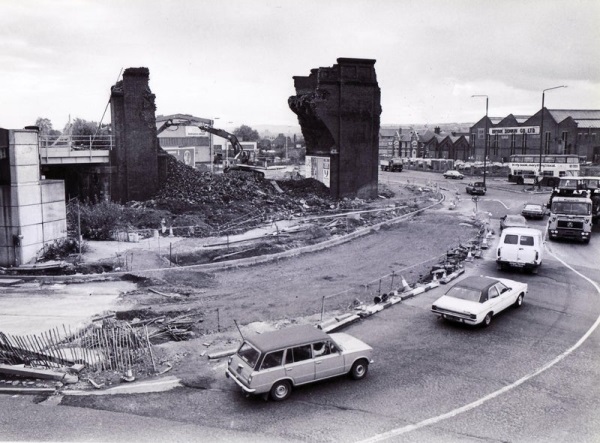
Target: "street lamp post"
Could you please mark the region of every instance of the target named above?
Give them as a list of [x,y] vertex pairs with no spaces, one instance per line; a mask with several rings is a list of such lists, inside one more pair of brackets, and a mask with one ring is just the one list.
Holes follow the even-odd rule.
[[548,88],[543,90],[542,95],[541,121],[540,124],[540,147],[539,160],[538,179],[538,183],[541,188],[542,172],[542,158],[543,154],[544,134],[543,130],[544,116],[544,110],[545,92],[551,90],[562,88],[567,88],[566,84],[554,87]]
[[484,146],[484,161],[483,180],[484,188],[486,185],[486,175],[487,163],[488,141],[488,111],[489,97],[486,95],[472,95],[472,97],[486,97],[486,104],[485,123]]
[[[209,157],[210,169],[211,173],[214,173],[214,165],[213,144],[213,134],[209,133]],[[214,127],[215,120],[219,119],[219,117],[213,117],[213,118],[209,120],[209,126]]]

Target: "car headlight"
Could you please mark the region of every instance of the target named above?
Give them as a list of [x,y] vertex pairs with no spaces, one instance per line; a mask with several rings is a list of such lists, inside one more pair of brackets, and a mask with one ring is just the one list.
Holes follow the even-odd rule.
[[248,378],[248,383],[251,383],[253,377],[252,376],[251,374]]
[[474,320],[477,317],[476,314],[469,314],[469,317]]
[[228,365],[231,365],[233,358],[233,356],[230,356],[228,360]]

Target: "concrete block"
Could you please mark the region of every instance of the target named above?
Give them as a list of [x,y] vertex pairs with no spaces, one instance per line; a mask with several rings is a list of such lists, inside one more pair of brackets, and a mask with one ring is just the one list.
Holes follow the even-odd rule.
[[18,166],[10,165],[11,180],[11,184],[15,185],[17,184],[39,182],[40,174],[39,165],[30,165]]
[[12,226],[12,213],[13,209],[12,207],[8,205],[3,205],[1,201],[0,204],[0,227],[7,227]]
[[[14,248],[11,246],[0,246],[0,266],[6,267],[15,266],[15,259]],[[2,237],[1,233],[2,233],[0,228],[0,238]]]
[[29,205],[17,207],[12,207],[12,215],[13,227],[28,226],[37,224],[41,224],[43,220],[42,215],[42,205],[38,204],[33,205]]
[[0,247],[13,247],[13,232],[17,232],[10,227],[0,227]]
[[37,243],[35,244],[23,246],[17,250],[17,254],[21,253],[17,258],[19,261],[18,265],[26,264],[37,258],[38,254],[43,248],[43,243]]
[[40,245],[39,248],[43,247],[43,228],[42,224],[34,224],[36,225],[23,226],[20,228],[21,234],[23,237],[21,241],[22,246],[36,245]]
[[58,239],[66,238],[67,234],[67,228],[66,219],[62,219],[64,220],[60,220],[49,222],[43,222],[43,242],[46,243],[51,242]]
[[66,220],[66,208],[64,200],[63,201],[44,203],[40,205],[41,207],[43,218],[43,222],[45,223],[62,220]]
[[37,204],[41,204],[41,188],[39,182],[35,183],[22,184],[18,186],[11,186],[11,205],[14,206],[32,205]]
[[57,202],[65,202],[65,188],[64,181],[60,180],[44,180],[40,182],[41,188],[41,193],[42,203]]
[[39,168],[39,153],[37,144],[31,144],[27,145],[17,145],[9,147],[10,165],[18,167],[23,166],[34,166]]
[[38,145],[38,135],[37,131],[31,130],[26,130],[14,129],[9,131],[9,145]]

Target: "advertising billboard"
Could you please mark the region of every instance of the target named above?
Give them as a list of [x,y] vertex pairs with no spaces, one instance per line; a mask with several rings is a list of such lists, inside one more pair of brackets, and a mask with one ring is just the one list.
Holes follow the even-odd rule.
[[313,178],[323,183],[328,187],[330,187],[330,167],[331,165],[329,157],[313,156],[308,156],[308,154],[305,158],[305,172],[307,178]]
[[194,147],[185,147],[183,148],[163,148],[166,152],[172,155],[180,161],[185,164],[194,168],[195,164],[195,151]]

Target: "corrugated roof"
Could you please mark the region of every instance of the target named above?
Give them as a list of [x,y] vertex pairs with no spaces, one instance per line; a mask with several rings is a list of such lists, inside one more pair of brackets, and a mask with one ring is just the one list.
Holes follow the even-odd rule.
[[577,124],[579,129],[586,128],[595,129],[600,128],[600,120],[574,120]]
[[586,119],[595,120],[600,120],[600,110],[552,110],[548,109],[548,111],[552,116],[555,120],[555,121],[559,123],[569,117],[573,118],[575,120],[588,120]]
[[505,117],[489,117],[489,118],[492,123],[493,124],[497,124],[501,122]]
[[514,115],[513,115],[518,123],[522,124],[523,123],[528,120],[531,116],[521,115],[518,116]]

